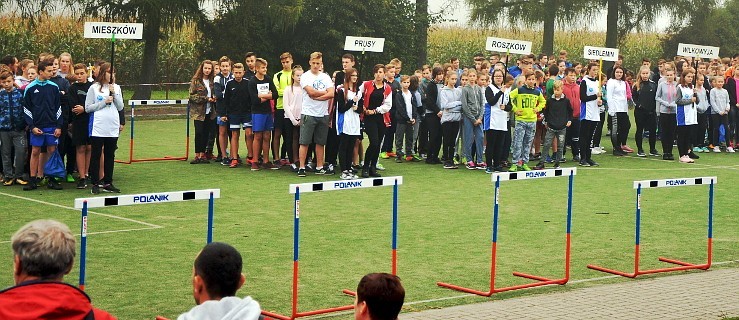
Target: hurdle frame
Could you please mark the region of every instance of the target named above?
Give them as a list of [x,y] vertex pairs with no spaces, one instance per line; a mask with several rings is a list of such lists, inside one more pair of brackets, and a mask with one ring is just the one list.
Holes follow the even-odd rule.
[[[89,208],[111,207],[141,204],[165,203],[198,200],[208,200],[208,210],[206,240],[206,244],[211,243],[213,235],[214,207],[214,199],[220,198],[220,189],[205,189],[203,190],[195,190],[126,195],[94,197],[88,198],[76,198],[74,204],[74,209],[81,209],[80,273],[79,276],[79,288],[84,291],[85,287],[87,249],[88,213]],[[141,196],[148,200],[141,203]]]
[[[634,255],[634,268],[632,273],[607,268],[592,264],[587,265],[588,268],[594,270],[630,278],[635,278],[641,275],[668,272],[698,269],[703,270],[708,270],[712,263],[713,214],[714,186],[717,182],[717,176],[711,177],[678,178],[672,179],[652,180],[634,181],[634,189],[636,189],[635,240]],[[674,264],[679,266],[644,270],[640,269],[640,264],[641,208],[642,187],[652,188],[705,185],[704,181],[709,181],[707,236],[707,259],[706,263],[700,264],[695,264],[673,259],[662,257],[658,257],[658,261]],[[679,184],[683,180],[687,184]]]
[[[554,284],[563,285],[569,281],[570,275],[571,239],[572,213],[573,186],[574,178],[578,168],[572,168],[550,169],[533,171],[515,172],[508,172],[494,173],[490,179],[495,182],[494,202],[492,232],[491,257],[489,287],[489,291],[483,291],[443,282],[437,282],[437,286],[449,289],[482,296],[489,297],[496,293]],[[568,191],[565,246],[565,258],[564,277],[559,279],[555,279],[518,272],[513,272],[514,276],[525,278],[538,281],[537,282],[500,288],[495,287],[497,259],[497,249],[499,217],[500,181],[513,180],[534,179],[556,177],[563,177],[568,176]]]
[[[397,275],[397,241],[398,219],[398,186],[403,183],[403,176],[394,176],[392,177],[370,178],[364,179],[331,181],[311,183],[291,184],[289,187],[289,193],[294,194],[293,243],[293,271],[291,305],[291,314],[288,316],[269,311],[264,310],[260,313],[269,318],[281,320],[293,320],[298,318],[330,313],[350,310],[354,308],[353,304],[309,311],[300,312],[298,309],[298,301],[299,263],[300,243],[299,239],[300,229],[300,197],[301,191],[305,193],[326,191],[355,189],[384,186],[393,186],[391,257],[391,274]],[[356,295],[352,291],[345,289],[341,291],[348,295]]]
[[[129,123],[130,127],[129,131],[130,135],[128,160],[122,160],[116,159],[116,163],[131,164],[137,162],[168,161],[185,161],[189,159],[190,139],[190,109],[188,100],[129,100],[131,111]],[[150,158],[144,158],[138,159],[134,158],[134,153],[135,141],[134,137],[135,129],[135,106],[151,105],[186,105],[186,134],[185,155],[180,157],[176,156],[169,156]]]

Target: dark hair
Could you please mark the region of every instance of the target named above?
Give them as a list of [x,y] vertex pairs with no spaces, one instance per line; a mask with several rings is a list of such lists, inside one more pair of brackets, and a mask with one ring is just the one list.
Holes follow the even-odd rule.
[[233,247],[227,244],[219,242],[212,242],[204,247],[194,262],[194,271],[196,275],[201,277],[205,284],[206,290],[210,297],[215,298],[221,298],[235,295],[238,289],[241,278],[242,266],[242,258],[239,252]]
[[548,55],[544,53],[540,53],[539,55],[538,53],[537,60],[541,60],[543,57],[547,57],[548,59]]
[[343,55],[342,54],[342,59],[349,59],[350,61],[355,62],[355,58],[354,55],[350,54],[351,53],[347,53]]
[[621,69],[622,71],[622,78],[619,80],[625,81],[626,75],[626,69],[620,66],[615,66],[617,67],[614,67],[609,75],[608,74],[609,78],[615,79],[615,76],[616,70]]
[[548,73],[550,76],[554,76],[558,74],[559,72],[559,68],[558,66],[553,64],[548,69]]
[[588,72],[594,67],[599,67],[599,64],[595,63],[590,63],[587,65],[586,72]]
[[0,64],[8,65],[8,66],[12,65],[16,63],[17,59],[16,57],[11,55],[6,55],[8,56],[4,56],[1,60],[0,58]]
[[53,63],[54,59],[52,58],[41,60],[38,66],[38,71],[45,71],[46,68],[50,66],[53,66]]
[[576,73],[576,70],[572,67],[568,67],[567,69],[566,67],[564,74],[566,75],[570,73]]
[[437,75],[444,74],[444,71],[445,69],[441,67],[436,67],[432,69],[432,79],[435,79]]
[[1,69],[0,70],[0,80],[4,80],[10,77],[11,78],[13,78],[13,74],[9,71],[11,70]]
[[372,273],[364,276],[360,281],[357,288],[357,303],[366,302],[371,319],[376,320],[396,320],[404,301],[405,291],[400,281],[400,278],[394,275],[385,273]]
[[419,78],[415,75],[414,75],[410,77],[410,84],[409,89],[410,91],[414,91],[418,90],[420,81],[419,82]]
[[247,52],[245,56],[245,59],[250,57],[252,56],[256,56],[256,53],[252,52]]
[[347,87],[347,84],[351,84],[351,80],[352,74],[356,73],[358,76],[358,72],[355,68],[350,68],[345,71],[343,82],[346,90],[350,90],[357,91],[357,87],[359,84],[358,82],[352,85],[354,86],[351,87]]
[[114,74],[113,76],[115,70],[111,68],[111,64],[107,62],[103,62],[98,68],[98,72],[97,75],[94,80],[98,83],[102,85],[102,82],[105,78],[105,73],[110,72],[111,76],[110,83],[115,83],[114,76]]
[[385,65],[381,64],[376,64],[373,68],[373,75],[375,74],[381,69],[385,70]]

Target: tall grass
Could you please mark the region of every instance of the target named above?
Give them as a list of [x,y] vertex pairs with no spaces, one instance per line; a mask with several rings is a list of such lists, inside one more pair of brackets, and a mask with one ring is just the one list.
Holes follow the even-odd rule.
[[[478,29],[446,26],[430,29],[428,45],[428,55],[431,62],[446,62],[452,57],[460,57],[462,65],[471,65],[473,56],[477,53],[485,53],[485,46],[486,38],[490,36],[513,39],[531,41],[533,45],[533,54],[541,52],[542,44],[542,30],[515,29],[511,30],[501,29]],[[643,56],[654,60],[663,56],[659,35],[655,33],[634,33],[628,35],[623,46],[619,48],[622,55],[626,58],[624,63],[628,69],[636,70]],[[605,40],[605,32],[599,32],[581,29],[566,31],[555,31],[554,48],[555,53],[563,49],[569,53],[568,58],[574,61],[585,62],[582,56],[584,46],[604,46]]]

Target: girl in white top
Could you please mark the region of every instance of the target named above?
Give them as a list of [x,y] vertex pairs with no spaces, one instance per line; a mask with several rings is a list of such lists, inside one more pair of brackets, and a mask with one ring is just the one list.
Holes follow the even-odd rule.
[[336,129],[339,136],[338,154],[339,162],[342,172],[340,179],[347,180],[356,179],[359,177],[352,170],[352,164],[355,144],[361,134],[360,127],[361,127],[360,116],[362,109],[359,103],[361,96],[358,91],[358,72],[355,68],[350,68],[345,71],[344,79],[336,79],[337,82],[341,80],[342,84],[337,87],[335,96],[336,110]]
[[611,139],[613,147],[613,156],[622,156],[634,151],[626,145],[629,130],[631,126],[628,114],[627,88],[628,84],[625,80],[625,72],[623,67],[618,66],[613,69],[613,73],[606,84],[606,99],[608,102],[608,112],[612,119],[611,134]]
[[303,92],[302,88],[300,86],[300,78],[304,72],[300,65],[295,65],[292,69],[291,82],[291,86],[284,90],[283,99],[285,115],[284,118],[291,122],[286,128],[284,135],[287,141],[292,141],[291,148],[288,148],[288,157],[291,162],[294,169],[297,170],[299,142],[301,114],[302,110]]
[[504,84],[504,71],[497,69],[493,72],[491,84],[485,90],[485,101],[483,115],[483,127],[487,144],[485,151],[486,165],[486,173],[503,172],[503,162],[507,157],[507,151],[505,148],[505,139],[508,129],[508,116],[510,109],[508,105],[508,97],[509,89]]
[[691,139],[694,135],[693,132],[697,125],[697,104],[699,102],[692,83],[695,76],[695,71],[691,68],[685,68],[682,72],[677,90],[679,94],[677,101],[676,118],[677,126],[676,131],[677,135],[676,139],[681,163],[692,163],[699,157],[693,153],[691,149]]
[[[95,81],[88,91],[85,103],[85,112],[90,113],[89,132],[92,147],[89,171],[93,185],[91,192],[96,194],[102,191],[120,193],[119,189],[112,185],[115,152],[119,135],[123,128],[121,121],[123,106],[123,99],[120,87],[114,83],[114,74],[111,70],[111,64],[106,62],[100,65]],[[104,152],[104,181],[99,177],[101,156]]]

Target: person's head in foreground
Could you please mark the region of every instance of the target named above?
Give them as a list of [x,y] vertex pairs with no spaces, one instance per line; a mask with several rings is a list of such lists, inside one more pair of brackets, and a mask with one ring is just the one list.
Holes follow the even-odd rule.
[[405,291],[400,281],[400,278],[394,275],[385,273],[372,273],[364,276],[360,281],[358,285],[354,305],[355,320],[396,320],[403,304],[405,295]]
[[75,239],[68,226],[55,220],[35,220],[21,227],[11,238],[13,254],[13,265],[14,279],[16,286],[0,291],[0,319],[114,319],[110,314],[92,307],[89,297],[78,288],[62,282],[64,276],[71,271],[75,256]]
[[239,319],[248,320],[260,318],[261,310],[259,304],[249,296],[242,298],[236,297],[236,291],[245,283],[245,277],[241,270],[243,265],[241,254],[233,247],[225,243],[213,242],[205,246],[200,252],[194,262],[192,282],[193,288],[193,297],[197,305],[188,312],[179,316],[177,320],[186,320],[193,319],[204,320],[211,319],[234,320]]

